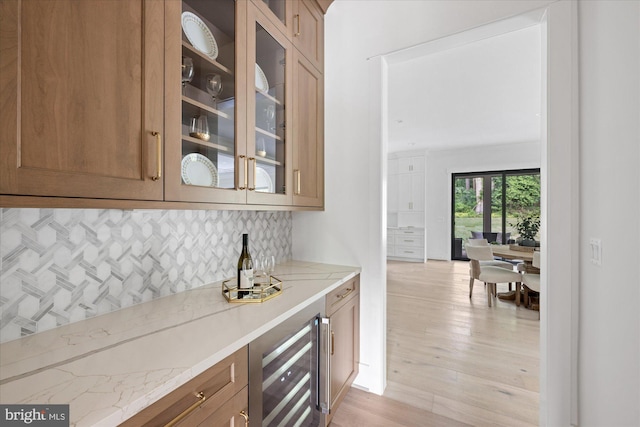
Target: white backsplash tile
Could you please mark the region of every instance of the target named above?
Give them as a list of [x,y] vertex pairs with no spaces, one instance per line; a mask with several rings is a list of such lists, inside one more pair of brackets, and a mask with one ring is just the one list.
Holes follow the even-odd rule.
[[42,209],[0,208],[0,343],[125,307],[235,276],[236,263],[240,252],[242,233],[249,233],[250,251],[254,255],[269,250],[281,262],[291,259],[291,237],[292,221],[290,212],[158,210]]

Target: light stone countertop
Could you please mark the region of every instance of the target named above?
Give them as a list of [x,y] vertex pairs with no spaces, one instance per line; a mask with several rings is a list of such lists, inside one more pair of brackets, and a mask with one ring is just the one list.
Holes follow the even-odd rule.
[[360,268],[295,261],[279,264],[273,274],[283,282],[283,294],[263,303],[253,304],[229,304],[221,294],[221,282],[211,284],[12,341],[0,345],[0,403],[70,404],[71,426],[115,426],[215,364],[359,273]]

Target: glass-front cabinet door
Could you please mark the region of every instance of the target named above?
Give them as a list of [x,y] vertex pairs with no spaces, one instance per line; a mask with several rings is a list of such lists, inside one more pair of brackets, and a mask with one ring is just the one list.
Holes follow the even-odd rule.
[[165,76],[166,84],[165,132],[167,140],[165,144],[166,154],[164,161],[167,172],[165,180],[165,200],[204,202],[241,203],[246,202],[246,185],[244,185],[247,163],[245,150],[246,138],[242,130],[246,128],[244,92],[235,89],[247,85],[244,71],[244,54],[236,47],[245,45],[247,2],[230,0],[183,0],[165,2],[166,54]]
[[290,162],[291,156],[290,131],[288,126],[289,108],[291,104],[290,83],[292,78],[290,57],[292,50],[286,37],[257,8],[249,7],[248,27],[247,74],[249,83],[247,87],[247,162],[248,166],[246,175],[248,192],[247,199],[249,203],[282,205],[291,203],[291,183]]

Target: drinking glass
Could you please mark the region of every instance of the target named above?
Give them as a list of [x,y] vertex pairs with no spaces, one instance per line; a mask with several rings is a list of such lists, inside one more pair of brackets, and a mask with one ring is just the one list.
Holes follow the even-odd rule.
[[201,115],[198,117],[192,117],[189,130],[189,135],[196,138],[206,141],[210,141],[210,136],[208,122],[206,115]]
[[267,279],[267,283],[271,283],[271,276],[275,269],[275,256],[271,255],[267,255],[265,256],[264,265],[264,269]]
[[267,122],[267,127],[269,132],[274,133],[275,131],[275,107],[274,105],[270,105],[265,108],[265,114]]
[[263,276],[265,276],[265,257],[263,253],[260,253],[257,257],[255,263],[255,274],[256,278]]
[[185,93],[186,83],[191,82],[194,76],[194,67],[192,58],[184,56],[182,56],[182,80],[183,94]]
[[222,83],[221,76],[217,74],[209,74],[205,76],[206,82],[206,89],[208,93],[213,97],[214,107],[218,96],[222,91]]
[[266,146],[265,141],[263,137],[259,137],[256,146],[257,144],[257,149],[256,154],[261,157],[266,157],[267,152],[266,151]]

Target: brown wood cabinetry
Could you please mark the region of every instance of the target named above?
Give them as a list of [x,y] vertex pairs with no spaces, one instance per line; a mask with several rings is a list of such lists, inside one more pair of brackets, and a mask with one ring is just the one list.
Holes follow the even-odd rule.
[[292,21],[290,26],[294,45],[318,70],[323,70],[324,64],[324,17],[317,3],[312,0],[299,0],[291,2],[292,6]]
[[0,44],[0,194],[153,200],[163,200],[163,182],[158,177],[158,160],[164,125],[163,111],[164,13],[162,2],[139,0],[125,2],[101,1],[80,2],[73,0],[32,0],[23,2],[4,0],[0,2],[1,25]]
[[[27,2],[0,0],[2,27],[0,34],[0,201],[6,206],[149,208],[181,208],[322,209],[324,196],[323,73],[324,11],[316,0],[245,1],[223,0],[131,0],[124,5],[108,0],[31,0]],[[202,45],[196,47],[183,28],[185,13],[192,15],[190,23]],[[221,80],[222,90],[216,96],[207,91],[207,82],[215,78]],[[185,58],[193,64],[192,76],[183,77]],[[207,132],[199,131],[206,122]]]
[[296,51],[294,63],[294,73],[293,132],[293,163],[294,181],[293,204],[297,206],[323,206],[324,200],[324,86],[322,74],[313,66],[309,60]]
[[196,426],[243,426],[245,416],[248,412],[248,350],[244,347],[145,409],[120,425],[124,427],[156,426],[168,424],[187,427]]
[[345,283],[326,296],[326,313],[330,320],[331,333],[330,354],[330,388],[331,410],[326,421],[328,426],[335,411],[346,394],[358,373],[359,355],[359,298],[360,276],[358,275]]

